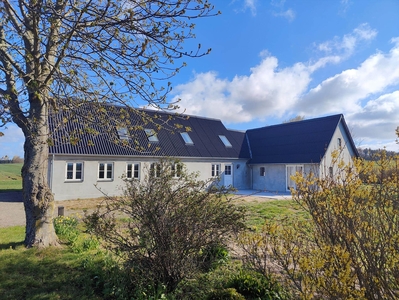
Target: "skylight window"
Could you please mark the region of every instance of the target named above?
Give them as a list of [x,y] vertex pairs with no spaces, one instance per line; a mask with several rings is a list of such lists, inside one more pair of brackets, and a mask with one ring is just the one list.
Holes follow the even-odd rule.
[[182,132],[180,133],[186,145],[192,145],[194,144],[191,138],[187,132]]
[[118,135],[121,140],[125,140],[129,139],[128,131],[126,127],[118,127],[117,129]]
[[144,129],[145,132],[148,139],[148,141],[153,142],[157,142],[159,141],[156,133],[154,129]]
[[232,145],[227,138],[223,135],[219,135],[219,137],[223,143],[226,147],[232,147]]

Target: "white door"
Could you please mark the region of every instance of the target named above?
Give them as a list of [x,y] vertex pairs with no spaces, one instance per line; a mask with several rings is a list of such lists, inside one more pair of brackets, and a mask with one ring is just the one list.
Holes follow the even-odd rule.
[[224,177],[224,186],[228,187],[233,185],[232,173],[233,167],[232,169],[232,164],[225,164]]
[[301,165],[287,165],[286,170],[286,177],[287,187],[287,191],[290,191],[290,188],[296,188],[295,182],[291,177],[296,175],[297,172],[301,174],[302,174],[303,170],[303,166]]

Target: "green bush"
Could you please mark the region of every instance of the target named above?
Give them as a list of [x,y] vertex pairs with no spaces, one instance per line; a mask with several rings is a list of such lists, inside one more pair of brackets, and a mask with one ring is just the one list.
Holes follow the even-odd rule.
[[202,269],[207,272],[211,270],[213,270],[217,267],[228,262],[230,258],[230,255],[228,250],[225,246],[218,244],[211,244],[213,245],[209,245],[203,249],[202,249],[200,258],[202,265]]
[[264,300],[281,299],[288,299],[287,295],[283,288],[273,279],[269,276],[264,275],[253,271],[246,270],[242,270],[240,273],[234,276],[227,285],[230,288],[234,288],[237,292],[245,297],[245,299],[260,299]]
[[[244,222],[245,215],[244,208],[235,206],[226,196],[228,190],[222,189],[216,191],[207,189],[212,182],[198,180],[197,174],[188,174],[183,166],[176,168],[180,173],[176,173],[172,167],[180,163],[173,160],[161,160],[156,167],[157,173],[147,177],[142,181],[128,181],[122,197],[107,197],[106,205],[85,219],[88,229],[97,236],[101,238],[107,248],[120,257],[123,262],[123,268],[132,275],[132,280],[136,280],[136,286],[148,282],[154,287],[165,286],[168,292],[173,291],[182,280],[193,277],[203,270],[203,260],[207,261],[210,269],[217,259],[223,260],[229,254],[221,248],[213,248],[217,245],[226,245],[231,238],[245,227]],[[121,214],[127,217],[123,223],[117,219]]]
[[211,292],[207,299],[208,300],[245,300],[246,298],[242,295],[237,292],[234,288],[228,288],[224,289],[218,289]]
[[79,228],[79,221],[77,216],[59,216],[54,219],[54,225],[55,231],[60,240],[70,246],[72,250],[77,253],[80,253],[85,251],[97,249],[99,246],[99,242],[97,238],[88,234],[84,234],[81,228]]

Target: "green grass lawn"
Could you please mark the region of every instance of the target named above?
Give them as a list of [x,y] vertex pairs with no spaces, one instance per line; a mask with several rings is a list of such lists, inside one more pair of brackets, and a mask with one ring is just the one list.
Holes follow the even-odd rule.
[[22,189],[22,182],[21,173],[22,163],[15,163],[11,164],[0,164],[0,192],[19,191]]
[[240,202],[236,205],[244,205],[247,209],[247,225],[251,227],[261,227],[264,223],[266,219],[271,219],[276,218],[280,219],[293,217],[297,217],[300,219],[305,219],[309,218],[308,213],[303,210],[295,201],[288,199],[281,199],[277,200],[254,201],[244,202]]
[[[101,294],[108,289],[104,284],[110,281],[107,258],[104,253],[98,249],[80,252],[68,246],[52,247],[44,250],[26,249],[23,245],[25,227],[20,226],[0,228],[0,299],[111,299]],[[301,218],[306,218],[306,214],[293,200],[264,200],[260,201],[255,200],[238,201],[236,205],[245,205],[248,210],[248,225],[261,227],[265,219],[274,218],[282,218],[292,216],[297,216]],[[112,294],[113,290],[107,292]]]
[[66,246],[60,247],[51,247],[45,250],[27,249],[23,246],[24,232],[24,227],[20,226],[14,227],[0,228],[0,299],[102,299],[96,291],[95,282],[96,272],[101,273],[102,259],[102,255],[98,252],[94,251],[82,253],[76,253]]

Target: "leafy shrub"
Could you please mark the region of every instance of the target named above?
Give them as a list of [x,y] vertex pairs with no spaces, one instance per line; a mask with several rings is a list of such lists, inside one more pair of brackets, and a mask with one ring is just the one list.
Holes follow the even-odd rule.
[[83,233],[81,228],[79,228],[79,220],[77,216],[59,216],[54,219],[54,223],[55,231],[58,237],[64,242],[69,245],[74,252],[80,253],[85,251],[97,249],[99,246],[99,242],[97,238]]
[[[121,258],[124,263],[123,268],[132,275],[132,280],[137,280],[137,285],[147,282],[156,287],[164,285],[168,292],[173,291],[181,280],[194,276],[201,271],[204,249],[210,249],[215,245],[226,245],[231,236],[244,228],[244,217],[243,208],[235,206],[226,196],[228,190],[222,189],[217,191],[208,189],[211,182],[198,180],[197,175],[186,173],[185,167],[179,168],[179,177],[170,166],[179,162],[171,160],[161,160],[158,165],[156,174],[153,173],[142,181],[128,181],[122,197],[107,197],[105,206],[86,218],[85,222],[89,230],[102,239],[105,246]],[[122,214],[127,217],[125,223],[117,220]]]
[[208,271],[212,270],[221,265],[227,263],[230,258],[230,255],[228,250],[225,246],[217,244],[212,244],[214,245],[209,245],[203,249],[201,251],[200,259],[202,266],[203,271]]
[[208,300],[245,300],[246,298],[242,295],[237,292],[234,288],[228,288],[224,289],[218,289],[211,292],[207,299]]
[[238,274],[234,276],[228,284],[228,287],[233,288],[247,299],[260,299],[264,300],[281,299],[288,299],[286,294],[283,288],[273,279],[269,276],[265,276],[262,274],[253,271],[243,270]]
[[242,241],[246,254],[246,264],[265,273],[271,272],[265,266],[272,265],[284,274],[287,281],[302,299],[398,299],[399,283],[398,279],[399,269],[399,171],[399,157],[389,158],[383,155],[378,163],[355,160],[353,164],[346,166],[336,153],[335,176],[317,176],[319,174],[295,175],[296,190],[293,190],[293,198],[312,216],[308,226],[271,222],[267,222],[262,231]]

